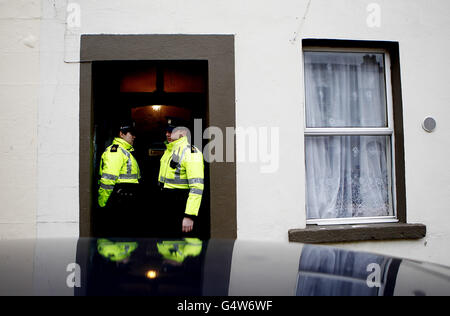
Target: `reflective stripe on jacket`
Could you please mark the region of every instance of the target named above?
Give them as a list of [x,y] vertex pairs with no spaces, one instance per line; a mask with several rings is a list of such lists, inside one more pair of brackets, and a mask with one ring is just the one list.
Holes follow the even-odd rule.
[[101,207],[105,206],[114,188],[115,184],[126,183],[139,183],[140,176],[140,172],[138,164],[136,160],[131,153],[135,149],[127,142],[120,138],[115,138],[112,145],[108,147],[104,153],[103,153],[100,165],[100,173],[98,202]]
[[189,196],[186,205],[185,214],[190,215],[197,216],[200,208],[204,187],[204,169],[203,154],[196,147],[189,145],[187,137],[183,137],[171,143],[166,143],[167,148],[160,162],[159,182],[167,189],[189,189]]

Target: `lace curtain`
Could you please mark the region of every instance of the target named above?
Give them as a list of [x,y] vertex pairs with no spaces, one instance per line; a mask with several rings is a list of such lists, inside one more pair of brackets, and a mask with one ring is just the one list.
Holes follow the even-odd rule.
[[[363,217],[392,216],[391,177],[391,135],[359,135],[329,134],[322,136],[307,136],[305,141],[306,151],[307,201],[308,219],[321,219]],[[383,54],[305,52],[306,117],[308,128],[332,128],[335,132],[336,128],[387,128],[387,120],[384,61]]]

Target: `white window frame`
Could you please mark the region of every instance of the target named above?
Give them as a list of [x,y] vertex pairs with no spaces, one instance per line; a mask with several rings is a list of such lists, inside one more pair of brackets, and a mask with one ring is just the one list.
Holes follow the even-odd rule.
[[[359,224],[394,223],[398,223],[397,206],[395,171],[396,160],[395,159],[395,138],[394,127],[392,86],[391,77],[391,62],[389,53],[386,49],[354,48],[318,47],[304,47],[302,56],[303,70],[303,98],[304,132],[305,138],[309,136],[347,136],[351,135],[368,136],[390,136],[390,147],[386,150],[390,150],[391,166],[391,205],[394,216],[364,217],[324,219],[306,219],[306,225],[319,225],[323,226],[330,225]],[[385,91],[387,111],[387,127],[373,128],[307,128],[306,101],[306,79],[305,52],[324,52],[347,53],[372,53],[383,54],[384,58],[385,76]],[[305,203],[306,209],[305,209],[307,217],[307,203]],[[306,167],[306,159],[305,161],[305,169]]]

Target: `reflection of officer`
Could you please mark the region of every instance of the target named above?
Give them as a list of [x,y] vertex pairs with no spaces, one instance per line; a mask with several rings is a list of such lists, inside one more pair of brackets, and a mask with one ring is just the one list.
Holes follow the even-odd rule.
[[104,208],[102,221],[103,223],[102,234],[108,234],[111,236],[119,236],[119,234],[125,234],[129,228],[125,220],[127,211],[131,211],[135,210],[137,203],[138,184],[140,177],[140,172],[138,164],[136,160],[132,155],[135,136],[134,126],[134,122],[123,122],[120,126],[118,136],[114,140],[111,146],[109,146],[103,154],[100,165],[100,176],[98,196],[98,204],[103,210]]
[[97,242],[97,247],[98,253],[106,259],[112,262],[126,262],[134,251],[138,248],[138,242],[114,242],[107,239],[99,239]]
[[202,250],[202,241],[196,238],[184,238],[183,240],[175,241],[164,241],[157,243],[158,252],[162,255],[164,259],[177,263],[183,263],[187,257],[196,257],[200,255]]
[[169,118],[168,127],[166,133],[167,141],[165,142],[167,148],[160,162],[159,183],[162,191],[162,195],[166,206],[162,213],[161,226],[163,230],[161,236],[177,237],[185,233],[190,233],[194,227],[194,222],[197,218],[201,203],[204,186],[204,171],[203,154],[195,147],[189,144],[187,136],[189,131],[187,122],[172,118]]

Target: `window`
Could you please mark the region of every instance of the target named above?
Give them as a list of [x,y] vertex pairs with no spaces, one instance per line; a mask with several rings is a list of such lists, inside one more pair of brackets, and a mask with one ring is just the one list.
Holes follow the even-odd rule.
[[389,52],[382,49],[329,49],[312,47],[304,49],[305,79],[305,146],[307,209],[307,224],[317,224],[321,225],[363,223],[378,223],[397,222],[395,188],[395,140]]

